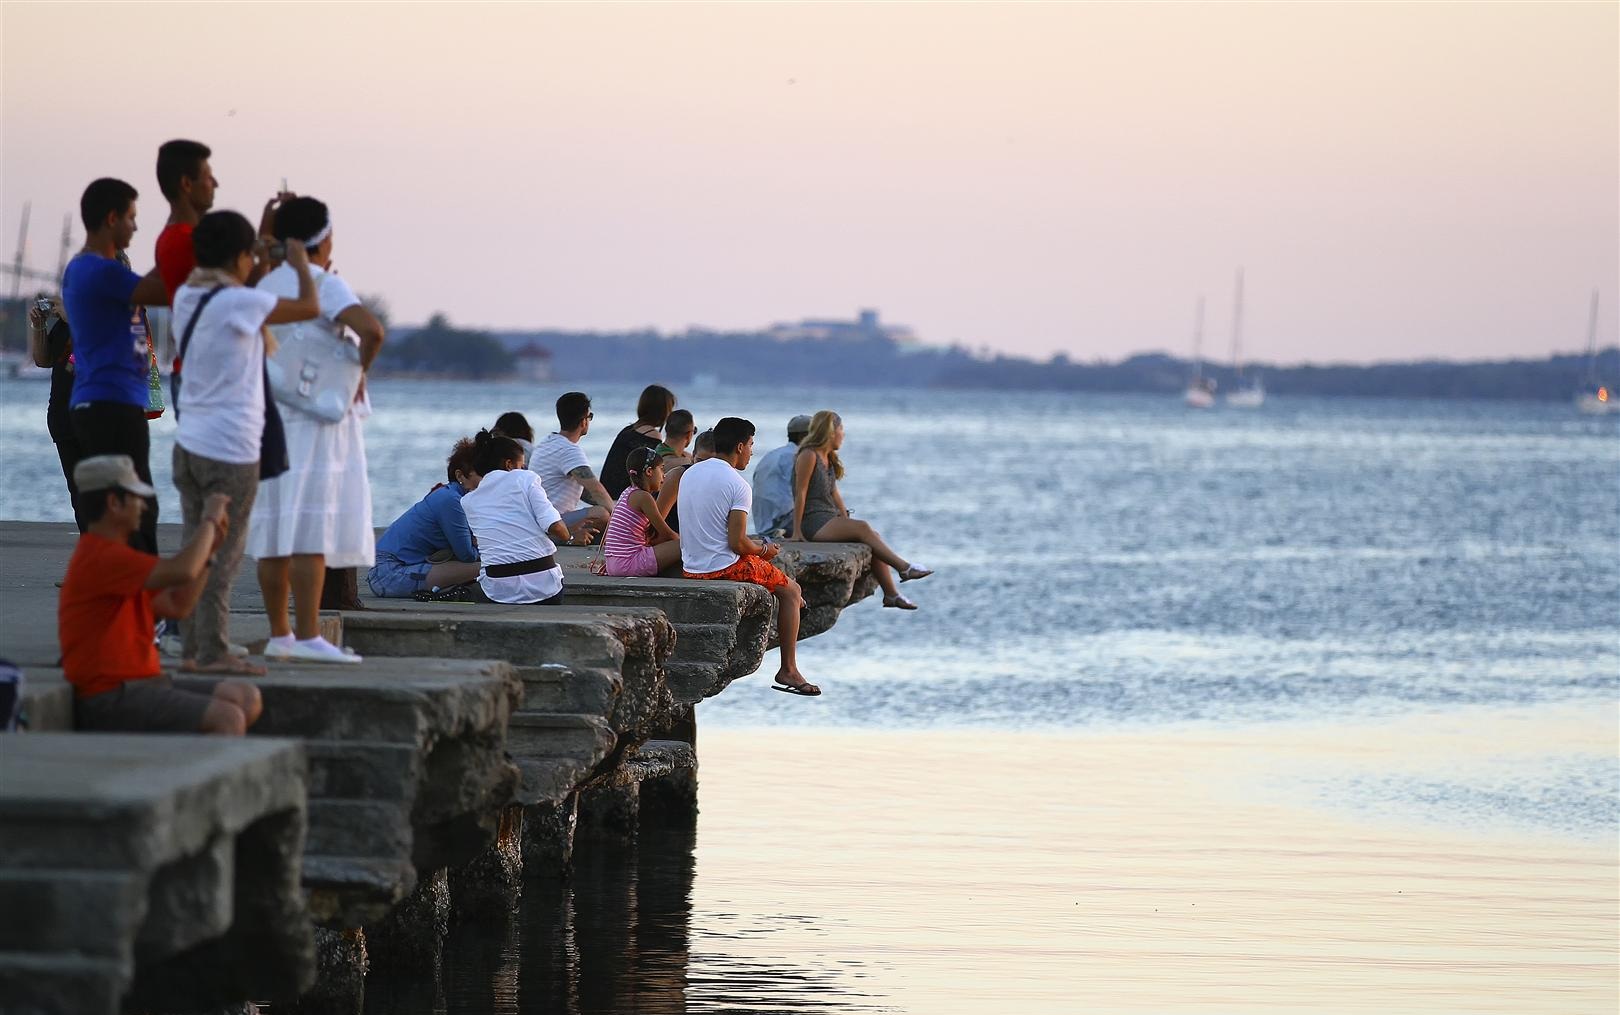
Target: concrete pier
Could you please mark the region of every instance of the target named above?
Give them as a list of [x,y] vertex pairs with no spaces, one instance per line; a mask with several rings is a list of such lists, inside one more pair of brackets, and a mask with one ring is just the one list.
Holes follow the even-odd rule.
[[305,831],[305,759],[301,744],[281,739],[233,740],[209,737],[33,733],[0,738],[0,914],[0,1010],[115,1015],[125,1003],[168,1010],[193,1010],[249,998],[291,1000],[311,983],[315,969],[311,921],[298,881]]
[[[323,615],[323,634],[367,657],[356,667],[277,665],[258,683],[266,710],[246,745],[274,745],[298,758],[297,772],[261,772],[277,801],[296,801],[297,841],[281,863],[252,861],[256,876],[280,878],[296,901],[269,907],[305,930],[295,949],[218,957],[243,940],[222,930],[214,944],[179,938],[153,949],[136,923],[109,948],[130,959],[63,967],[59,988],[112,1004],[187,1005],[285,997],[287,1011],[357,1012],[367,963],[395,969],[434,969],[449,913],[471,919],[509,909],[521,878],[565,878],[574,858],[576,828],[587,850],[618,849],[635,838],[644,811],[689,819],[696,801],[695,705],[757,669],[774,636],[774,602],[754,585],[675,579],[609,579],[588,574],[585,551],[565,551],[567,607],[431,604],[365,599],[366,610]],[[0,655],[28,668],[27,712],[33,731],[71,729],[72,694],[56,669],[55,588],[76,537],[71,526],[0,522]],[[843,607],[871,594],[870,559],[865,547],[791,543],[779,560],[805,590],[804,638],[826,631]],[[256,647],[268,633],[250,566],[233,589],[232,638]],[[56,739],[91,759],[116,738],[154,744],[169,739],[27,734],[0,739],[0,759],[17,743]],[[259,965],[278,968],[295,991],[305,989],[318,952],[321,981],[298,1000],[258,985]],[[179,993],[176,954],[216,956],[191,995]],[[10,1012],[23,987],[0,975],[0,1007]],[[0,949],[39,944],[25,928],[0,937]],[[41,1011],[102,1010],[44,998],[28,1002]],[[42,906],[37,893],[9,896],[26,913]],[[159,539],[170,550],[179,542],[175,526],[162,526]],[[267,848],[249,844],[233,855],[256,857]],[[221,877],[223,846],[209,856]],[[68,795],[67,812],[88,805]],[[10,882],[0,870],[0,903]],[[182,794],[175,816],[190,806]]]

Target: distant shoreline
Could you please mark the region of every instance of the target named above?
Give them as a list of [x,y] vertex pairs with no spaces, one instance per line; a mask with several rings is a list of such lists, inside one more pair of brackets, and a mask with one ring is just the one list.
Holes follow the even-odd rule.
[[[656,332],[476,331],[453,328],[440,317],[428,328],[397,328],[390,337],[394,349],[409,348],[413,336],[432,336],[433,362],[391,360],[387,345],[377,371],[392,376],[522,377],[533,383],[644,382],[651,378],[678,384],[700,380],[718,387],[776,377],[804,385],[931,390],[1054,391],[1180,395],[1195,370],[1192,361],[1160,353],[1142,353],[1117,362],[1078,362],[1060,354],[1043,361],[1005,355],[985,356],[960,346],[938,347],[897,340],[884,332],[850,333],[838,337],[782,338],[763,332],[715,332],[693,329],[675,336]],[[1459,362],[1429,360],[1398,363],[1274,365],[1262,362],[1246,364],[1241,375],[1230,365],[1204,360],[1203,373],[1225,392],[1258,375],[1271,395],[1558,402],[1570,402],[1593,374],[1612,389],[1620,387],[1620,345],[1602,350],[1593,362],[1585,354],[1561,354],[1535,359]],[[459,348],[469,352],[465,375],[454,362]],[[505,352],[506,362],[492,370],[491,358]],[[543,363],[543,373],[535,373],[528,365]]]

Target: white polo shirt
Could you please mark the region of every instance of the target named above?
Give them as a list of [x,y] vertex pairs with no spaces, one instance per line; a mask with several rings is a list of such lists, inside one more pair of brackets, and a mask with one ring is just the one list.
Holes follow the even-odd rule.
[[538,476],[530,470],[493,471],[483,477],[478,487],[462,496],[461,505],[478,545],[481,568],[478,580],[483,591],[494,602],[515,604],[540,602],[562,592],[562,568],[511,577],[491,578],[486,572],[489,565],[527,561],[555,554],[556,547],[545,531],[561,517],[546,496]]

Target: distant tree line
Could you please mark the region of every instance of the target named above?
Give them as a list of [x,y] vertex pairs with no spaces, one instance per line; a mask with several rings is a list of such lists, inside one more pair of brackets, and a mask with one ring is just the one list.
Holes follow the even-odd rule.
[[406,332],[395,332],[385,343],[375,366],[382,372],[409,373],[460,379],[495,379],[512,375],[515,362],[512,352],[488,332],[453,328],[443,314],[434,314],[426,325]]
[[[773,380],[808,385],[1003,390],[1174,393],[1183,390],[1193,370],[1189,361],[1158,353],[1138,355],[1119,362],[1080,363],[1060,354],[1044,361],[1003,355],[985,356],[959,346],[941,348],[898,343],[884,336],[780,340],[762,333],[695,330],[671,337],[649,329],[619,332],[534,331],[489,333],[456,329],[437,314],[423,328],[396,332],[384,349],[382,365],[397,370],[445,376],[496,377],[513,372],[513,352],[535,342],[552,352],[552,370],[559,380],[687,383],[708,376],[720,383],[754,383]],[[1283,395],[1569,400],[1589,373],[1585,355],[1560,355],[1543,359],[1464,363],[1432,361],[1382,364],[1281,367],[1260,363],[1247,366],[1246,375],[1262,375],[1268,393]],[[1612,388],[1620,378],[1620,348],[1609,348],[1598,357],[1597,372]],[[1232,368],[1206,364],[1204,372],[1226,391],[1237,385]]]

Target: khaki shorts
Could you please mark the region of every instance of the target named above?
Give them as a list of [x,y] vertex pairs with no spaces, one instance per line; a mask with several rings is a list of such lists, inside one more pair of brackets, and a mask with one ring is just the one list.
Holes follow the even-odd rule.
[[117,689],[75,700],[75,727],[82,730],[109,732],[200,732],[207,707],[213,701],[211,691],[186,690],[175,687],[169,675],[160,675],[152,678],[129,680]]

